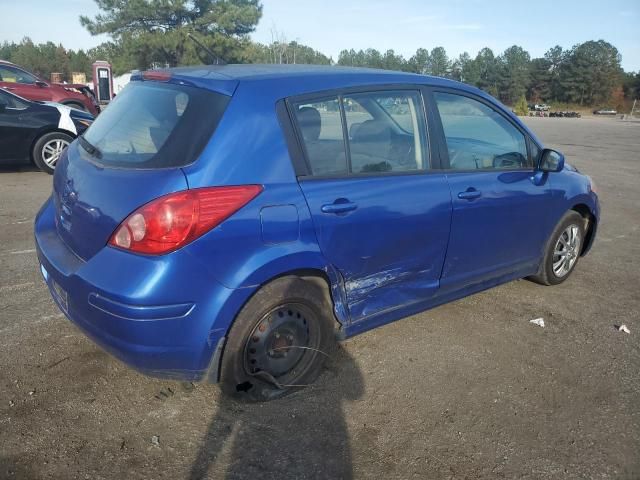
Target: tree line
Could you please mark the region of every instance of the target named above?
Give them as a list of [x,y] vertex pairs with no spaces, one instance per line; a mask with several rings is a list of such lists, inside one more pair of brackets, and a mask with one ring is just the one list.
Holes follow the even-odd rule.
[[450,78],[479,87],[509,105],[515,104],[520,98],[525,97],[532,103],[543,102],[559,102],[575,104],[583,106],[610,103],[620,108],[624,107],[625,100],[634,99],[640,97],[640,74],[633,72],[624,72],[620,64],[621,56],[614,46],[603,40],[583,42],[566,51],[558,45],[548,50],[543,57],[532,59],[527,51],[515,44],[497,56],[490,48],[483,48],[473,59],[466,51],[454,59],[449,58],[443,46],[429,50],[421,48],[407,60],[390,49],[383,54],[373,49],[355,51],[343,50],[339,55],[338,64],[400,70]]
[[[620,53],[614,46],[603,40],[584,42],[566,50],[559,46],[552,47],[541,58],[533,58],[522,47],[515,45],[498,54],[486,47],[473,56],[466,52],[450,59],[444,47],[420,48],[408,59],[392,50],[381,52],[375,49],[357,50],[342,50],[336,60],[298,41],[287,41],[283,34],[273,29],[271,42],[267,44],[253,42],[249,37],[261,18],[262,8],[259,0],[143,0],[133,2],[115,2],[111,0],[95,0],[102,13],[92,18],[81,16],[80,23],[92,34],[109,34],[112,40],[90,50],[71,50],[50,42],[35,45],[28,37],[18,43],[5,41],[0,47],[0,58],[19,64],[47,78],[54,72],[59,72],[69,80],[71,72],[83,72],[90,77],[93,60],[108,60],[116,74],[158,66],[178,66],[204,63],[284,63],[331,64],[389,69],[447,77],[477,86],[509,105],[526,99],[530,102],[559,102],[585,106],[608,105],[621,109],[634,99],[640,97],[640,72],[623,72]],[[207,49],[200,47],[188,37],[195,36]]]

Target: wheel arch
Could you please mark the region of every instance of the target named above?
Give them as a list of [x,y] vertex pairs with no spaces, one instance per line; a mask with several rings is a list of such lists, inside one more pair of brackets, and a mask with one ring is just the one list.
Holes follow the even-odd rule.
[[580,254],[580,256],[586,255],[592,246],[597,226],[597,217],[592,213],[592,209],[585,203],[578,203],[573,205],[570,210],[577,212],[584,219],[585,225],[585,237]]
[[[334,317],[339,327],[346,324],[348,320],[345,298],[343,293],[342,280],[340,275],[335,268],[330,265],[322,265],[317,264],[308,266],[297,266],[287,269],[282,269],[275,271],[270,271],[268,276],[266,276],[256,285],[252,294],[245,299],[243,306],[247,303],[263,288],[277,279],[290,276],[294,276],[313,283],[321,288],[329,305],[331,305]],[[236,314],[227,329],[227,333],[231,328],[235,320]]]
[[326,300],[332,307],[332,311],[335,322],[334,327],[339,335],[339,330],[348,320],[348,315],[344,301],[341,276],[331,265],[324,268],[317,266],[310,266],[283,270],[263,280],[260,284],[255,286],[251,294],[246,296],[240,303],[236,305],[234,313],[225,327],[224,334],[219,345],[211,354],[209,367],[202,380],[212,383],[219,383],[222,361],[225,352],[228,336],[240,313],[256,294],[267,285],[280,278],[295,276],[313,283],[321,288]]

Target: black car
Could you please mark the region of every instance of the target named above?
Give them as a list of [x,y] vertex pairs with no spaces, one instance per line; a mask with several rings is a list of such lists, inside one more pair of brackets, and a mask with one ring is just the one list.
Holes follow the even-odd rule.
[[64,105],[48,102],[35,102],[27,100],[0,88],[0,164],[18,163],[27,163],[32,162],[43,171],[51,174],[62,151],[93,122],[94,117],[90,114]]

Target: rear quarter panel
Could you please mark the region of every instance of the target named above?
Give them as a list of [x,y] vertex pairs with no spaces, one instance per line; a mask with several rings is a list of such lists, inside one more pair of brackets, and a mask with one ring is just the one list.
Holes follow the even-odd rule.
[[[315,269],[327,271],[328,267],[319,249],[308,207],[296,179],[284,135],[276,114],[276,99],[273,92],[263,94],[249,83],[240,83],[214,135],[196,163],[183,168],[190,188],[225,185],[259,184],[264,186],[264,191],[227,221],[205,235],[189,246],[189,252],[204,259],[218,281],[229,288],[241,288],[259,285],[281,274],[300,269]],[[287,231],[286,235],[273,235],[276,230]]]

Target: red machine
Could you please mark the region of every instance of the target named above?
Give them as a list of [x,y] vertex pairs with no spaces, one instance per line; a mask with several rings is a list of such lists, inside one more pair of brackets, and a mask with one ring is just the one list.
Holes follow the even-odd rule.
[[108,104],[112,99],[114,95],[113,80],[111,66],[112,65],[105,61],[95,61],[92,66],[93,76],[94,92],[98,102],[101,104]]

